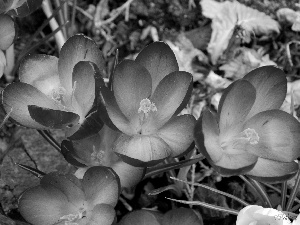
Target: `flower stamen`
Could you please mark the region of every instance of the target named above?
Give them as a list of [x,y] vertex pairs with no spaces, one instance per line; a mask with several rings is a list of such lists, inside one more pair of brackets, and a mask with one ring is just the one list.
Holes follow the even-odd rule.
[[157,106],[156,108],[155,103],[151,102],[148,98],[144,98],[146,99],[141,100],[139,110],[138,108],[138,113],[144,112],[146,119],[147,117],[149,113],[149,112],[153,111],[151,112],[157,111]]
[[244,138],[252,145],[258,144],[260,138],[258,134],[254,129],[248,128],[246,129],[242,132],[243,138]]

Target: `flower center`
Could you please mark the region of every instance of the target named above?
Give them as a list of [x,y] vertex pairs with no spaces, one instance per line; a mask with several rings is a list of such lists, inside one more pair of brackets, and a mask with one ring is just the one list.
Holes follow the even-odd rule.
[[148,98],[144,98],[146,99],[141,100],[139,110],[138,108],[138,113],[144,112],[142,113],[144,113],[146,118],[148,117],[149,113],[149,112],[153,111],[151,112],[157,111],[157,109],[155,105],[155,103],[151,102]]
[[52,89],[51,94],[52,99],[61,103],[64,99],[64,95],[66,94],[66,90],[62,87],[59,87],[55,89]]
[[260,138],[258,134],[255,130],[255,129],[248,128],[241,132],[237,135],[230,138],[227,135],[227,138],[221,142],[221,148],[229,154],[239,154],[243,151],[246,151],[246,146],[248,143],[252,145],[254,145],[258,144]]
[[85,212],[83,208],[80,208],[78,213],[74,215],[74,214],[65,215],[60,218],[60,220],[64,221],[65,223],[65,225],[78,225],[78,223],[75,223],[79,220],[84,217],[85,217],[86,212]]
[[103,160],[105,156],[105,152],[102,150],[98,151],[97,153],[96,148],[97,147],[93,146],[93,151],[91,155],[91,159],[92,163],[96,165],[100,165],[103,164]]
[[[258,144],[258,142],[260,138],[258,134],[254,129],[249,128],[245,129],[241,134],[242,134],[241,140],[243,138],[245,138],[245,140],[246,140],[252,145]],[[244,134],[244,137],[243,136]]]

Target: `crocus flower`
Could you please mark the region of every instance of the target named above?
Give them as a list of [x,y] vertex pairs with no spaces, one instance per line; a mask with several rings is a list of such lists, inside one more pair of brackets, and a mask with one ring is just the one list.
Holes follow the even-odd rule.
[[40,54],[27,56],[22,62],[19,69],[19,74],[20,82],[16,82],[9,85],[4,89],[2,102],[7,113],[9,113],[11,118],[20,124],[31,128],[42,129],[47,129],[51,128],[56,129],[68,128],[73,127],[68,132],[72,134],[86,121],[86,117],[91,109],[95,99],[95,77],[101,76],[102,71],[104,67],[104,60],[101,52],[94,41],[83,35],[79,34],[69,38],[63,46],[61,50],[59,59],[54,56]]
[[105,167],[93,167],[88,169],[82,180],[78,180],[74,175],[62,175],[54,172],[46,175],[41,179],[40,184],[25,191],[21,196],[19,200],[19,210],[25,220],[34,225],[64,225],[68,224],[87,225],[111,225],[115,218],[115,212],[114,208],[117,203],[120,192],[119,179],[112,169]]
[[94,135],[84,139],[75,141],[63,140],[61,150],[64,155],[66,160],[73,165],[79,168],[74,175],[78,178],[82,178],[84,174],[90,167],[97,166],[104,166],[111,167],[116,173],[120,179],[121,187],[125,187],[129,188],[135,186],[143,177],[145,173],[145,168],[141,167],[135,167],[128,164],[122,161],[113,151],[113,146],[116,140],[120,135],[122,133],[112,130],[108,126],[104,125],[100,132]]
[[167,213],[163,214],[159,212],[150,211],[146,210],[140,210],[134,211],[128,214],[124,217],[122,219],[118,224],[119,225],[142,225],[140,224],[147,225],[203,225],[203,221],[201,215],[196,213],[195,212],[194,210],[186,208],[178,208],[168,211]]
[[276,225],[299,225],[300,223],[300,219],[299,215],[292,223],[290,220],[288,216],[282,212],[272,208],[263,208],[262,206],[254,205],[249,205],[242,209],[239,213],[237,217],[236,225],[265,225],[269,224]]
[[151,166],[168,157],[176,157],[182,154],[192,144],[193,140],[192,132],[195,122],[195,118],[190,115],[176,116],[186,105],[190,97],[192,89],[192,75],[186,72],[179,71],[177,62],[174,54],[168,45],[162,42],[155,42],[140,52],[135,60],[125,60],[116,66],[112,80],[112,91],[105,87],[101,86],[102,99],[105,105],[107,111],[101,113],[102,119],[109,126],[121,131],[122,133],[115,143],[114,151],[126,162],[135,166]]
[[272,66],[266,66],[254,70],[247,74],[244,78],[233,83],[226,89],[220,101],[217,116],[208,110],[204,111],[195,128],[195,139],[199,149],[203,153],[214,168],[220,173],[224,175],[234,175],[245,174],[252,176],[256,179],[267,182],[276,182],[288,179],[295,175],[298,169],[298,164],[294,161],[300,154],[300,124],[293,116],[279,109],[285,99],[287,87],[287,83],[285,75],[281,70]]

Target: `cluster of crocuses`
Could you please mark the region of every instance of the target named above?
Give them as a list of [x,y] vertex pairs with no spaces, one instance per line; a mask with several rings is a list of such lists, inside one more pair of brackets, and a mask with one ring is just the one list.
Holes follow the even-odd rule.
[[77,177],[61,175],[56,173],[45,175],[38,186],[28,190],[20,197],[20,210],[25,219],[34,224],[97,224],[97,220],[104,224],[111,224],[115,215],[113,209],[120,190],[119,180],[122,187],[132,187],[141,180],[147,167],[153,166],[170,157],[180,157],[192,148],[194,139],[199,149],[218,172],[224,175],[246,174],[260,180],[272,182],[278,182],[294,176],[298,169],[298,164],[294,160],[300,155],[299,144],[300,124],[295,118],[279,109],[285,97],[287,81],[283,72],[277,68],[269,66],[256,69],[240,80],[235,82],[226,89],[221,99],[217,114],[206,109],[197,122],[192,115],[178,115],[186,106],[189,101],[193,86],[192,74],[180,71],[174,54],[168,45],[162,42],[156,42],[143,49],[134,60],[124,60],[116,66],[107,86],[104,82],[105,64],[104,57],[94,41],[83,35],[76,35],[67,40],[58,57],[46,55],[29,55],[22,62],[19,69],[20,82],[12,83],[5,88],[2,94],[2,103],[6,111],[15,122],[28,127],[38,129],[63,129],[68,140],[63,141],[61,149],[67,161],[78,167],[83,167],[76,173]]

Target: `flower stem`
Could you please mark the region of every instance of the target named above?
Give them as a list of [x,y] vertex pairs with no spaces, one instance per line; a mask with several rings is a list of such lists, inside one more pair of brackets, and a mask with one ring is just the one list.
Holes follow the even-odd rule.
[[286,181],[282,183],[281,192],[281,205],[283,212],[285,209],[286,200],[287,194],[287,181]]
[[38,131],[45,140],[50,144],[60,153],[61,153],[60,145],[52,136],[48,131],[44,130],[38,130]]
[[291,194],[287,204],[286,207],[286,211],[289,211],[291,208],[294,202],[294,200],[298,192],[298,190],[300,182],[300,173],[299,166],[300,162],[298,160],[298,169],[297,176],[295,181],[295,185],[294,186]]
[[272,205],[270,200],[267,194],[263,188],[262,188],[261,184],[257,181],[249,177],[248,177],[250,181],[253,185],[257,191],[260,195],[262,199],[266,206],[267,207],[273,208],[272,207]]

